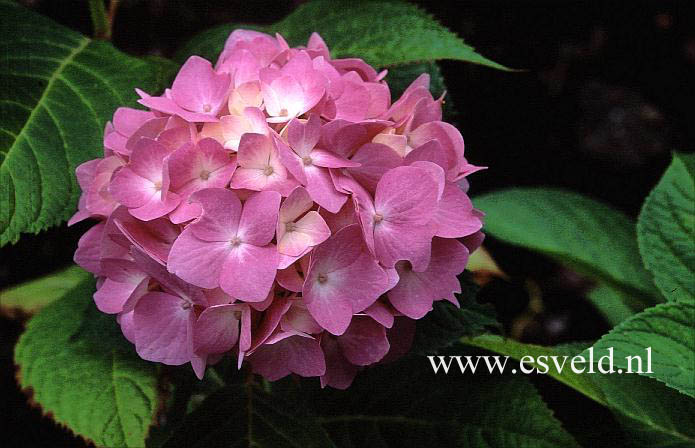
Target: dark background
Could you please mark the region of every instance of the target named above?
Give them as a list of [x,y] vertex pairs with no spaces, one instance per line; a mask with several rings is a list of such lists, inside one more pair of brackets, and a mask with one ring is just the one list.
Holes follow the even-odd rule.
[[[670,152],[695,150],[695,12],[691,1],[589,1],[477,1],[416,2],[489,58],[524,72],[506,73],[453,61],[441,62],[449,93],[457,111],[456,120],[466,142],[466,157],[473,163],[491,167],[472,177],[472,195],[512,186],[562,186],[607,202],[635,218],[644,199],[670,161]],[[609,328],[583,296],[592,285],[580,277],[535,254],[507,246],[488,238],[486,245],[511,280],[494,280],[481,291],[481,300],[493,303],[507,332],[523,340],[545,344],[595,339]],[[194,33],[224,22],[273,23],[292,11],[301,1],[221,1],[127,0],[121,2],[113,29],[113,44],[128,53],[169,56]],[[0,316],[0,367],[3,395],[0,412],[6,446],[41,447],[79,446],[83,443],[30,407],[13,382],[12,349],[22,327],[21,322]],[[69,229],[63,226],[35,235],[24,235],[18,244],[0,249],[0,288],[36,277],[70,264],[78,237],[92,224],[83,222]],[[569,417],[581,412],[584,416],[581,430],[599,426],[605,444],[620,444],[620,435],[607,429],[612,419],[608,412],[551,380],[536,378],[549,405],[570,429],[579,423]],[[72,28],[91,35],[91,26],[86,1],[24,0],[24,4]]]

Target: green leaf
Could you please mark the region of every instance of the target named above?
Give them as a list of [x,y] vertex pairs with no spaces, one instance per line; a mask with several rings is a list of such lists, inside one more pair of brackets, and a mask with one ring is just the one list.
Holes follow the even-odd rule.
[[38,232],[63,221],[73,214],[80,192],[74,173],[76,167],[82,162],[101,156],[104,126],[118,106],[135,105],[134,87],[140,87],[153,94],[159,89],[163,65],[127,56],[105,42],[91,40],[13,2],[0,1],[0,49],[0,85],[11,86],[0,93],[0,114],[3,118],[0,128],[0,246],[17,240],[22,232]]
[[293,403],[283,403],[279,397],[269,395],[250,385],[232,385],[224,388],[214,393],[204,400],[184,421],[163,446],[167,448],[226,447],[246,446],[259,448],[268,447],[329,447],[334,446],[321,426],[309,416],[303,415],[300,408],[295,407]]
[[299,6],[296,10],[272,28],[282,34],[291,45],[304,45],[312,32],[318,32],[326,42],[334,58],[358,57],[375,66],[382,67],[413,62],[452,59],[475,63],[502,70],[509,69],[480,55],[460,38],[440,24],[429,14],[412,4],[396,1],[352,1],[316,0]]
[[[690,396],[695,398],[695,305],[683,303],[667,303],[655,306],[633,316],[602,337],[594,346],[595,353],[606,353],[611,346],[614,351],[615,365],[628,371],[641,370],[645,375],[656,379]],[[651,348],[651,372],[647,364],[647,348]],[[630,364],[627,357],[640,356],[640,361],[634,358]]]
[[[433,373],[429,360],[424,356],[410,357],[397,362],[368,369],[358,375],[351,387],[346,390],[318,389],[313,382],[303,381],[292,400],[299,400],[301,406],[318,413],[318,420],[325,426],[335,443],[341,447],[413,447],[436,446],[507,447],[576,447],[576,443],[555,418],[528,379],[520,376],[483,375],[461,374],[452,370],[448,375]],[[451,352],[460,353],[461,345]]]
[[34,280],[0,291],[0,311],[11,314],[17,311],[26,314],[33,314],[45,306],[62,297],[69,291],[82,282],[92,277],[90,274],[77,266],[71,266],[64,269]]
[[[695,401],[653,379],[635,374],[625,374],[575,373],[570,368],[570,359],[586,348],[586,344],[576,344],[564,346],[548,347],[526,344],[492,335],[484,335],[472,338],[463,338],[462,343],[482,348],[520,360],[524,355],[529,355],[536,359],[540,356],[557,356],[561,365],[565,356],[569,357],[561,372],[551,366],[547,374],[588,397],[609,408],[617,417],[635,446],[652,447],[671,446],[686,447],[695,445],[695,427],[689,423],[695,413]],[[533,364],[526,362],[526,366],[529,367]],[[546,361],[552,366],[551,361]]]
[[639,262],[635,225],[624,215],[602,203],[568,191],[538,188],[519,188],[495,192],[474,198],[475,206],[485,212],[485,230],[502,241],[540,252],[620,291],[630,302],[626,304],[633,310],[638,311],[646,306],[657,303],[658,294],[648,273]]
[[181,62],[191,55],[197,54],[214,61],[222,50],[225,41],[231,31],[240,27],[281,33],[292,46],[305,45],[312,32],[318,32],[326,42],[333,58],[358,57],[377,67],[382,67],[408,63],[446,59],[460,60],[503,70],[509,69],[478,54],[460,38],[440,24],[430,15],[414,5],[397,1],[355,1],[315,0],[301,5],[288,16],[277,24],[266,27],[232,24],[215,27],[196,36],[177,53],[176,59]]
[[457,308],[451,303],[444,301],[434,302],[433,310],[424,317],[416,322],[415,338],[411,352],[419,354],[431,355],[456,342],[460,337],[480,334],[491,328],[499,327],[492,305],[478,303],[475,298],[478,288],[471,278],[470,273],[466,272],[460,276],[462,292],[458,297],[461,307]]
[[15,349],[15,362],[19,367],[18,377],[21,387],[33,391],[33,401],[37,403],[58,422],[99,446],[118,447],[142,447],[157,410],[159,399],[157,389],[156,366],[139,358],[130,343],[125,340],[114,317],[99,312],[93,304],[92,295],[95,289],[94,280],[89,278],[70,291],[61,299],[48,306],[30,320]]
[[628,318],[634,314],[634,310],[629,307],[626,303],[631,303],[631,298],[621,291],[604,284],[600,284],[587,293],[587,297],[590,301],[604,317],[608,323],[614,326]]
[[695,154],[674,154],[673,161],[658,184],[647,198],[639,217],[637,229],[640,252],[647,268],[653,273],[655,282],[668,301],[685,301],[695,304]]

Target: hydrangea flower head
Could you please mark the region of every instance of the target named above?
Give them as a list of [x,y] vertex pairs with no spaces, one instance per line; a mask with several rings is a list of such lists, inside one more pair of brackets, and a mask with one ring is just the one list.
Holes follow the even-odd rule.
[[359,58],[333,59],[320,35],[314,33],[305,47],[290,48],[281,36],[237,29],[230,35],[216,64],[193,55],[181,68],[170,89],[158,96],[138,90],[144,110],[118,108],[104,133],[104,157],[79,165],[76,175],[83,194],[70,224],[89,218],[99,221],[80,240],[74,261],[98,278],[94,299],[99,311],[116,315],[123,332],[143,359],[173,365],[189,363],[198,377],[223,356],[233,356],[240,367],[247,362],[252,370],[272,381],[290,374],[320,377],[321,385],[346,389],[360,369],[407,353],[416,321],[432,310],[434,301],[446,300],[458,305],[455,294],[462,292],[457,277],[465,268],[470,254],[482,243],[482,213],[474,209],[468,197],[466,177],[479,169],[465,160],[463,139],[455,127],[442,121],[441,100],[431,97],[428,74],[422,75],[393,103],[384,72],[378,72]]

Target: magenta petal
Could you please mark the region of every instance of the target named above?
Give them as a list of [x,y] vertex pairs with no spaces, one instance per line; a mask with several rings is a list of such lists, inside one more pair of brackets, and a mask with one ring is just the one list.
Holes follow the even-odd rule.
[[192,328],[195,317],[192,307],[186,305],[183,300],[170,294],[159,292],[150,292],[141,298],[134,310],[133,319],[135,330],[136,350],[143,359],[159,362],[170,365],[179,365],[190,361],[192,352],[191,351]]
[[419,319],[432,309],[432,301],[453,297],[454,293],[460,293],[460,284],[457,277],[465,268],[468,258],[468,251],[464,245],[454,239],[435,238],[432,243],[432,257],[426,272],[415,272],[402,262],[395,265],[400,277],[399,283],[387,293],[389,300],[397,310],[405,315],[414,319]]
[[87,271],[95,275],[100,272],[101,248],[101,242],[104,235],[105,222],[101,222],[88,230],[80,239],[78,243],[78,247],[74,255],[73,260],[81,267]]
[[321,345],[326,362],[326,372],[321,378],[321,387],[330,386],[339,389],[347,389],[351,384],[359,369],[358,367],[348,361],[343,354],[335,338],[324,334],[321,339]]
[[336,190],[330,175],[328,169],[311,165],[304,168],[304,172],[306,176],[307,182],[306,188],[312,199],[322,207],[333,213],[337,213],[347,200],[347,195],[340,193]]
[[448,238],[458,238],[473,234],[482,228],[482,221],[477,215],[473,213],[473,206],[467,195],[455,184],[450,184],[445,187],[434,221],[437,223],[437,236]]
[[296,119],[290,120],[287,131],[287,140],[290,146],[301,158],[309,155],[314,147],[319,141],[321,134],[321,119],[313,113],[305,124]]
[[238,305],[218,305],[207,308],[200,314],[194,328],[193,341],[194,351],[198,353],[211,354],[228,352],[237,342],[239,335],[239,322],[241,315]]
[[305,377],[320,376],[325,373],[326,367],[324,356],[318,341],[314,339],[301,336],[290,336],[272,344],[265,344],[258,349],[249,357],[254,373],[259,373],[272,382],[291,373],[295,373]]
[[94,300],[96,305],[99,310],[105,313],[110,314],[120,313],[124,310],[124,306],[133,295],[137,300],[147,292],[147,285],[148,279],[143,276],[139,283],[122,282],[118,282],[108,278],[103,283],[94,294]]
[[125,208],[122,207],[115,210],[111,215],[110,219],[116,227],[129,241],[137,247],[145,252],[160,263],[165,265],[170,250],[174,241],[179,236],[179,228],[171,223],[165,218],[161,218],[149,221],[141,221],[133,217]]
[[272,191],[264,191],[253,194],[249,197],[244,204],[239,224],[238,233],[238,237],[245,243],[259,246],[263,246],[269,243],[273,238],[275,232],[281,198],[279,193]]
[[174,193],[168,193],[165,200],[162,200],[160,194],[153,195],[147,203],[137,208],[132,208],[129,210],[130,214],[139,219],[144,221],[148,221],[159,218],[167,214],[176,208],[180,202],[180,197]]
[[201,240],[195,236],[193,230],[189,225],[181,234],[174,243],[169,254],[168,263],[168,270],[182,279],[203,288],[214,288],[218,286],[222,269],[231,250],[231,244],[227,241],[218,242]]
[[225,292],[238,299],[250,302],[259,302],[265,300],[274,282],[278,264],[278,255],[275,245],[270,244],[262,247],[241,243],[230,251],[222,269],[220,280],[220,286]]
[[370,306],[364,310],[364,313],[386,328],[392,328],[394,321],[394,316],[392,310],[386,305],[380,301],[376,301]]
[[230,190],[219,188],[211,188],[198,191],[191,196],[190,201],[200,203],[203,209],[202,215],[200,219],[190,225],[192,231],[197,238],[208,241],[229,241],[236,235],[242,210],[242,205],[236,193]]
[[403,165],[403,160],[399,154],[389,147],[385,145],[377,143],[370,143],[360,147],[351,160],[362,165],[358,167],[349,169],[350,174],[367,189],[374,194],[378,182],[385,173],[391,169]]
[[173,100],[182,107],[188,110],[205,114],[216,115],[226,99],[230,82],[229,74],[216,74],[209,61],[197,56],[191,56],[181,68],[173,83],[171,93]]
[[311,160],[314,165],[329,168],[360,167],[360,163],[353,160],[346,159],[329,151],[318,149],[314,149],[311,153]]
[[379,361],[388,353],[390,346],[386,334],[385,328],[375,321],[367,317],[356,317],[352,322],[350,326],[345,333],[337,338],[338,344],[344,356],[353,364],[362,366],[372,364]]

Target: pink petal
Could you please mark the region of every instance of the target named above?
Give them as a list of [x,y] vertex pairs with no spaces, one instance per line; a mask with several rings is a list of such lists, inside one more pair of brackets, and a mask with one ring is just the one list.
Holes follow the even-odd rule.
[[304,171],[307,181],[306,188],[312,199],[322,207],[333,213],[337,213],[347,200],[347,196],[338,192],[335,188],[328,169],[311,165],[304,167]]
[[321,387],[330,386],[339,389],[347,389],[351,384],[359,369],[358,367],[348,361],[344,356],[335,338],[325,334],[321,337],[321,347],[323,351],[326,362],[326,372],[321,378]]
[[277,222],[281,197],[279,193],[272,191],[266,191],[252,194],[244,204],[239,224],[238,233],[238,237],[245,243],[263,247],[273,239]]
[[199,220],[189,226],[194,235],[201,240],[212,241],[228,242],[236,236],[242,211],[242,206],[240,200],[233,191],[221,188],[211,188],[198,191],[191,196],[190,201],[200,203],[203,209],[203,213]]
[[321,119],[316,115],[311,114],[305,124],[294,118],[289,124],[287,130],[287,140],[290,146],[300,157],[304,157],[310,155],[311,151],[318,142],[321,135]]
[[377,143],[368,143],[359,148],[351,160],[360,163],[361,166],[349,169],[350,174],[361,184],[373,194],[376,189],[377,183],[383,176],[389,170],[403,165],[403,159],[392,149],[385,145]]
[[338,344],[343,354],[350,363],[357,365],[367,365],[375,363],[379,361],[388,353],[390,346],[386,334],[385,328],[375,321],[367,317],[356,317],[352,322],[350,326],[345,333],[337,338]]
[[465,246],[454,239],[435,238],[432,243],[432,257],[426,272],[416,272],[403,262],[397,263],[396,268],[400,277],[399,283],[387,293],[389,300],[397,310],[405,315],[414,319],[419,319],[432,309],[433,301],[448,298],[461,291],[457,277],[465,268],[468,258],[468,251]]
[[141,298],[134,310],[133,319],[135,330],[136,349],[140,357],[146,360],[160,362],[170,365],[179,365],[191,361],[191,350],[192,328],[195,318],[192,308],[181,299],[170,294],[159,292],[150,292]]
[[275,245],[270,244],[262,247],[242,243],[232,249],[225,261],[222,270],[220,280],[220,287],[230,295],[243,301],[257,302],[264,301],[274,282],[278,264],[278,255]]
[[239,335],[239,321],[241,316],[241,312],[238,305],[218,305],[207,308],[201,313],[196,322],[194,328],[193,339],[194,351],[198,353],[210,354],[227,352],[237,343]]
[[449,184],[445,188],[436,213],[435,221],[437,224],[437,231],[436,236],[447,238],[458,238],[473,234],[482,228],[482,220],[473,213],[473,206],[467,195],[454,184]]
[[181,68],[173,83],[171,93],[172,99],[180,106],[191,111],[215,116],[226,101],[230,82],[229,74],[216,74],[209,61],[197,56],[191,56]]
[[78,247],[74,255],[73,260],[81,267],[87,271],[95,275],[99,273],[101,268],[100,264],[101,256],[101,242],[104,234],[105,222],[100,222],[83,234],[78,243]]
[[174,243],[169,254],[167,267],[169,271],[184,280],[202,288],[214,288],[218,286],[221,272],[231,249],[230,241],[205,241],[196,237],[190,224],[179,236]]

